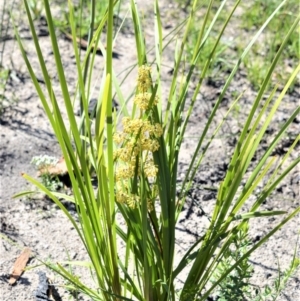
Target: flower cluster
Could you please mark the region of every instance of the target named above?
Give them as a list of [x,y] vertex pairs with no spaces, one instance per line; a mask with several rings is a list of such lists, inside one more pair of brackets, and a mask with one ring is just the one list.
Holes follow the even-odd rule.
[[[122,121],[123,131],[114,134],[114,143],[121,145],[114,153],[114,158],[119,163],[116,169],[115,177],[117,184],[116,200],[121,203],[125,204],[134,209],[139,202],[139,198],[137,194],[131,192],[123,180],[129,180],[137,176],[143,176],[151,179],[154,184],[158,169],[154,163],[152,154],[159,149],[159,145],[158,138],[163,135],[163,131],[162,126],[158,123],[153,123],[149,117],[144,112],[151,109],[158,101],[158,97],[152,97],[152,93],[148,92],[151,88],[152,82],[150,74],[151,68],[148,66],[141,66],[138,71],[138,78],[137,82],[138,94],[135,96],[134,101],[141,113],[139,118],[134,118],[124,117]],[[148,198],[148,209],[154,208],[152,202]]]
[[144,66],[139,67],[138,71],[137,88],[138,92],[135,96],[134,99],[134,103],[141,109],[139,110],[145,111],[152,108],[153,106],[157,105],[158,101],[158,97],[156,95],[152,100],[152,93],[148,92],[152,85],[152,82],[150,74],[152,69],[148,66],[142,65]]
[[134,103],[142,110],[147,110],[158,103],[158,98],[159,97],[155,96],[152,102],[151,101],[152,94],[148,92],[144,92],[136,95],[134,99]]
[[139,67],[138,72],[137,86],[139,93],[143,93],[148,92],[149,88],[151,88],[152,84],[151,75],[150,77],[151,71],[151,67],[149,66],[143,65]]

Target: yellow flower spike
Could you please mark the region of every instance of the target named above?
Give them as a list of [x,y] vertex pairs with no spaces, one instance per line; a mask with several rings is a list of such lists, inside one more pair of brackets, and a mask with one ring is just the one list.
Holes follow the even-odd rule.
[[[124,117],[122,120],[123,128],[123,132],[117,132],[114,136],[114,142],[123,146],[114,152],[114,158],[125,162],[116,168],[115,176],[117,183],[117,187],[116,200],[121,203],[125,204],[130,208],[134,209],[139,201],[138,195],[131,195],[126,188],[118,185],[122,184],[124,179],[129,179],[134,177],[136,172],[139,177],[141,174],[141,167],[143,164],[143,173],[145,177],[154,179],[157,176],[158,168],[154,163],[152,153],[158,150],[160,146],[157,139],[163,135],[163,127],[158,123],[152,124],[150,120],[146,118],[144,120],[144,111],[151,109],[151,107],[158,103],[158,97],[155,97],[150,107],[149,103],[152,96],[153,95],[147,91],[151,88],[152,83],[150,75],[151,68],[147,66],[143,66],[139,68],[138,75],[138,90],[140,93],[135,96],[134,101],[137,106],[140,110],[140,118],[134,118]],[[148,199],[147,204],[148,210],[153,210],[154,203],[152,199]]]
[[139,119],[133,119],[131,120],[125,120],[124,124],[123,122],[124,132],[126,133],[135,135],[139,134],[143,126],[143,120]]
[[154,165],[153,161],[152,164],[147,164],[144,168],[144,172],[146,176],[146,177],[150,178],[152,177],[156,177],[158,170],[158,168]]
[[119,157],[122,161],[126,162],[130,162],[131,160],[132,154],[132,150],[127,147],[120,149]]
[[131,209],[135,209],[136,207],[137,202],[138,204],[138,196],[136,195],[132,195],[128,198],[127,203],[127,204]]
[[129,198],[127,194],[121,191],[122,192],[117,192],[116,195],[116,201],[120,203],[126,204],[128,200],[128,198]]
[[118,159],[120,154],[120,149],[116,149],[118,150],[114,150],[114,160]]
[[153,152],[157,151],[158,150],[160,146],[157,140],[152,140],[151,143],[151,147],[150,151]]
[[151,151],[151,139],[149,138],[141,138],[140,143],[141,141],[141,148],[142,150],[146,150]]
[[144,92],[136,95],[135,96],[133,101],[140,109],[144,111],[149,109],[154,106],[157,105],[158,101],[158,97],[156,95],[151,105],[150,107],[150,101],[152,94],[148,92]]
[[161,137],[163,135],[163,131],[162,126],[158,123],[157,123],[153,126],[154,128],[154,130],[153,131],[155,136],[157,137]]
[[151,93],[146,92],[144,93],[140,93],[135,96],[133,102],[142,110],[147,110],[149,105],[149,101],[151,97]]
[[138,91],[142,93],[147,92],[152,85],[152,81],[150,75],[151,71],[151,67],[149,66],[143,65],[139,67],[138,72],[138,76],[137,83]]
[[126,128],[131,119],[128,117],[123,117],[122,120],[123,128]]
[[125,140],[126,136],[125,137],[124,133],[123,133],[118,132],[114,134],[113,139],[115,143],[120,144]]
[[126,166],[121,166],[117,168],[116,173],[116,181],[118,181],[122,179],[131,178],[134,176],[135,168],[135,166],[129,165],[124,165]]

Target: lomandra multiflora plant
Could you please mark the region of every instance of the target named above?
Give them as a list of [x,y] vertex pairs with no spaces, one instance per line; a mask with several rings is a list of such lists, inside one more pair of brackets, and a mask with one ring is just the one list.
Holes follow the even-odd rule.
[[[138,74],[134,98],[127,102],[124,97],[113,67],[113,10],[120,2],[107,0],[107,11],[94,33],[95,1],[91,1],[91,26],[88,40],[89,46],[82,60],[77,44],[76,33],[77,26],[71,1],[69,1],[69,20],[76,62],[81,112],[81,118],[78,123],[74,115],[74,102],[65,75],[53,20],[48,0],[43,0],[62,98],[56,94],[34,26],[27,1],[24,2],[35,47],[44,79],[45,88],[38,82],[18,33],[17,39],[29,72],[65,159],[73,190],[72,196],[50,191],[28,175],[23,176],[39,187],[61,208],[75,228],[87,253],[88,260],[84,262],[65,261],[57,263],[45,262],[47,266],[66,279],[66,287],[87,295],[93,300],[181,301],[204,300],[221,284],[224,279],[270,237],[300,211],[299,207],[288,213],[281,211],[260,211],[260,206],[284,178],[299,162],[299,157],[292,161],[290,155],[299,140],[299,135],[282,158],[275,158],[270,155],[292,122],[299,113],[298,106],[274,137],[269,137],[269,147],[264,151],[256,152],[266,134],[267,129],[283,98],[299,72],[300,65],[296,66],[285,86],[277,93],[276,87],[263,98],[275,67],[288,39],[299,23],[299,16],[295,17],[294,22],[273,59],[242,128],[224,179],[220,183],[213,210],[210,214],[209,225],[202,236],[178,259],[175,250],[176,235],[175,228],[187,194],[193,183],[193,178],[204,158],[209,152],[209,146],[225,119],[241,98],[233,99],[229,109],[214,131],[209,131],[223,97],[240,64],[267,25],[276,15],[286,1],[282,2],[261,27],[238,58],[219,95],[203,130],[197,138],[198,142],[185,177],[179,186],[177,179],[180,150],[196,99],[219,42],[240,1],[235,2],[218,34],[214,45],[202,71],[196,69],[201,52],[226,2],[221,2],[217,11],[211,11],[213,1],[209,2],[190,61],[184,61],[186,43],[199,8],[196,0],[191,5],[191,13],[187,20],[179,25],[171,39],[180,36],[174,51],[173,77],[167,95],[162,95],[162,85],[161,64],[164,48],[170,41],[163,38],[158,0],[154,2],[155,39],[154,43],[155,61],[150,65],[147,55],[137,4],[131,0],[130,7],[136,43]],[[237,260],[216,272],[218,265],[252,218],[263,218],[276,215],[284,215],[279,224],[240,256]],[[100,47],[105,59],[101,87],[98,92],[95,124],[89,117],[88,107],[96,50],[95,43]],[[83,265],[90,273],[94,285],[90,286],[82,281],[79,276],[70,272],[70,266]],[[61,202],[61,198],[75,202],[79,222],[75,221]],[[113,111],[113,91],[115,91],[121,108],[120,114]],[[106,48],[99,42],[105,24]],[[256,166],[249,168],[254,155],[258,157]],[[263,180],[265,184],[259,192],[255,190]],[[67,118],[62,118],[62,107],[66,112]],[[93,185],[94,176],[98,184],[97,190]],[[210,13],[214,15],[212,21],[208,23]],[[168,99],[163,106],[162,99]]]

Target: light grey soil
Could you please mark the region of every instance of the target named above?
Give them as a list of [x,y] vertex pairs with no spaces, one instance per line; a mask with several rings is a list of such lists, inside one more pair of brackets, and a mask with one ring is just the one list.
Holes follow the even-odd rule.
[[[24,246],[28,246],[36,256],[30,262],[29,266],[34,267],[40,264],[39,260],[51,259],[55,262],[66,260],[87,260],[86,253],[72,225],[57,207],[42,195],[36,195],[30,198],[12,199],[13,194],[33,188],[21,177],[22,172],[36,177],[36,172],[30,162],[32,157],[45,154],[59,158],[61,154],[59,148],[27,72],[26,68],[15,40],[12,38],[5,41],[4,61],[5,67],[10,68],[12,72],[6,92],[6,97],[18,100],[17,104],[6,108],[0,117],[1,121],[0,164],[1,188],[1,231],[0,300],[35,300],[34,293],[38,286],[38,270],[46,271],[47,276],[54,282],[62,300],[72,300],[70,293],[64,288],[62,279],[42,266],[26,271],[13,287],[9,286],[7,277],[20,251]],[[225,114],[232,100],[232,95],[246,90],[239,104],[240,111],[228,118],[208,151],[208,155],[199,169],[177,227],[177,245],[178,259],[197,237],[203,234],[208,224],[206,215],[210,215],[216,200],[216,194],[205,187],[217,187],[223,179],[241,127],[246,118],[257,92],[252,89],[244,74],[240,72],[226,94],[218,114],[218,121]],[[296,216],[250,257],[255,271],[251,283],[260,288],[271,283],[278,274],[279,263],[281,271],[288,267],[294,253],[299,233],[300,217]],[[224,83],[212,79],[204,83],[197,100],[182,149],[178,177],[178,181],[182,180],[196,145],[198,138],[204,127],[210,112]],[[290,213],[299,206],[299,167],[291,172],[262,206],[262,210],[285,210]],[[136,61],[135,43],[132,29],[128,20],[128,28],[118,36],[114,50],[118,55],[114,60],[116,74],[132,66]],[[282,124],[298,106],[300,88],[298,84],[293,93],[285,97],[268,131],[269,135],[251,165],[251,169],[255,168],[257,161]],[[59,35],[59,45],[67,79],[70,84],[71,93],[75,92],[76,78],[76,69],[71,42]],[[254,219],[250,226],[250,238],[252,242],[258,241],[280,222],[283,217]],[[20,22],[19,27],[29,58],[32,63],[38,79],[42,78],[33,44],[23,11],[15,11],[16,16],[23,16],[24,21]],[[299,270],[289,281],[287,287],[277,300],[282,301],[300,301],[300,275]],[[40,44],[53,80],[55,91],[59,91],[58,80],[55,70],[49,36],[40,36]],[[299,132],[300,116],[293,123],[276,151],[277,156],[282,157]],[[167,49],[163,64],[164,82],[163,93],[166,99],[171,77],[168,73],[173,67],[172,46]],[[164,34],[173,29],[176,21],[170,13],[175,7],[166,1],[160,1],[165,27]],[[148,45],[153,45],[154,37],[152,8],[145,5],[144,10],[147,19],[146,39]],[[129,96],[135,84],[136,73],[132,71],[123,87],[123,93]],[[103,70],[103,57],[97,56],[95,67],[95,79]],[[78,270],[82,279],[92,284],[88,271]],[[299,154],[299,144],[291,156],[294,160]],[[77,217],[72,205],[66,203],[72,215]],[[44,28],[40,20],[35,23],[40,30]],[[255,199],[255,194],[248,202],[248,209]],[[86,300],[83,296],[79,296],[76,300]],[[95,82],[95,86],[99,87],[99,78]],[[11,27],[8,35],[13,36]],[[122,79],[123,73],[117,78]]]

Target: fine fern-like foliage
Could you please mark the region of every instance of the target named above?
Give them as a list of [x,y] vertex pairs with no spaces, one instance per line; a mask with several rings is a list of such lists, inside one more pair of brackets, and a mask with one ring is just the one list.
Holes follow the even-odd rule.
[[[220,284],[217,290],[219,301],[229,301],[231,300],[242,301],[251,296],[251,288],[249,284],[249,280],[253,274],[254,268],[249,262],[249,258],[246,258],[239,262],[235,269],[229,274],[226,277]],[[233,239],[231,244],[224,253],[223,259],[221,261],[218,265],[214,277],[218,279],[234,264],[248,251],[251,243],[248,236],[248,225],[245,225],[236,235]],[[211,281],[214,282],[214,279]]]
[[[300,266],[300,258],[296,257],[297,251],[297,246],[296,248],[292,260],[288,268],[283,273],[280,269],[280,264],[278,261],[278,275],[271,285],[267,285],[262,289],[255,288],[251,283],[251,280],[254,273],[254,268],[248,257],[239,262],[235,269],[229,274],[226,277],[219,285],[215,292],[219,301],[229,301],[233,300],[240,301],[276,301],[278,297],[283,291],[285,289],[288,282],[293,276]],[[224,253],[224,257],[218,265],[214,275],[211,280],[213,284],[217,278],[218,279],[249,250],[251,243],[248,234],[248,225],[245,225],[236,235],[228,249]]]

